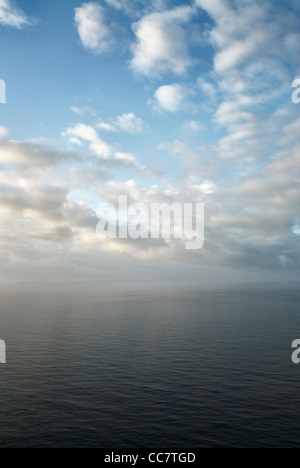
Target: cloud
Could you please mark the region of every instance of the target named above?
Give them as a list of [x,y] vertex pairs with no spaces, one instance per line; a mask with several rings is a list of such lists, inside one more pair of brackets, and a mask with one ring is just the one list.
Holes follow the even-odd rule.
[[297,143],[299,142],[300,128],[300,118],[298,118],[291,123],[287,125],[283,128],[281,137],[279,143],[282,147],[286,147],[293,146]]
[[[146,187],[132,179],[123,182],[114,180],[104,183],[103,175],[97,171],[98,158],[66,159],[63,152],[38,145],[15,142],[2,142],[0,149],[2,170],[0,174],[0,250],[1,264],[6,266],[6,270],[23,262],[46,264],[49,258],[55,258],[58,253],[68,262],[85,265],[86,271],[99,268],[104,250],[119,260],[129,255],[135,258],[149,261],[161,259],[205,266],[227,266],[246,269],[255,268],[291,271],[300,268],[300,259],[297,247],[300,237],[294,231],[299,222],[298,212],[300,193],[300,151],[296,147],[279,160],[272,161],[263,168],[246,173],[237,180],[223,174],[223,169],[218,160],[211,162],[202,158],[199,150],[189,148],[178,140],[166,148],[172,157],[179,156],[193,174],[193,183],[187,172],[173,184],[166,182],[163,188],[156,186]],[[191,253],[185,250],[184,240],[173,239],[117,240],[99,241],[96,235],[97,218],[94,211],[101,199],[117,204],[119,194],[127,194],[130,203],[141,202],[148,206],[152,203],[205,203],[205,243],[203,249]],[[99,143],[99,136],[93,127],[80,124],[66,133],[67,138],[74,136],[90,145]],[[114,164],[128,164],[131,168],[135,166],[136,160],[133,154],[115,150],[110,147],[111,152],[110,159],[99,159]],[[93,208],[88,207],[81,197],[83,193],[86,198],[93,201]],[[99,265],[95,265],[96,257]],[[91,151],[96,152],[92,145]]]
[[135,168],[144,173],[145,175],[150,168],[140,165],[135,155],[123,152],[118,149],[117,150],[111,145],[110,145],[101,139],[96,129],[91,126],[80,123],[75,126],[69,128],[61,134],[68,139],[70,143],[81,146],[84,141],[88,143],[90,152],[98,157],[102,162],[106,161],[107,165],[114,165],[121,164],[128,167]]
[[144,130],[144,124],[142,119],[138,117],[132,112],[128,113],[125,113],[115,118],[111,118],[109,122],[101,122],[96,125],[97,128],[108,131],[113,132],[122,131],[127,133],[134,134],[142,133]]
[[179,84],[173,84],[171,85],[165,85],[158,88],[155,92],[155,98],[159,109],[173,113],[179,111],[183,109],[186,103],[187,91],[185,87]]
[[9,131],[6,127],[0,126],[0,140],[6,138],[9,132]]
[[[291,60],[291,65],[296,63],[295,49],[300,47],[300,38],[298,30],[299,24],[299,18],[286,8],[284,4],[277,3],[275,8],[270,1],[262,2],[256,0],[252,2],[246,2],[242,0],[196,0],[196,4],[205,11],[214,20],[214,24],[208,36],[211,43],[215,49],[214,66],[216,72],[221,74],[239,70],[245,66],[249,60],[255,59],[258,63],[262,57],[268,60],[275,56],[279,58]],[[289,0],[291,11],[294,5]]]
[[72,112],[78,115],[82,115],[84,112],[85,111],[75,106],[72,106],[71,108]]
[[140,5],[140,0],[105,0],[106,4],[113,8],[117,10],[122,10],[126,13],[131,15],[135,13],[136,14],[139,9]]
[[185,132],[192,133],[196,133],[203,132],[206,128],[201,122],[192,120],[188,120],[190,121],[186,121],[182,128]]
[[[134,25],[135,38],[131,70],[150,78],[161,77],[166,74],[184,75],[194,60],[204,58],[203,77],[194,69],[195,84],[178,78],[157,84],[153,102],[158,110],[172,113],[191,110],[191,94],[198,90],[201,112],[188,118],[178,115],[170,120],[177,126],[170,129],[194,144],[178,140],[162,143],[158,149],[165,152],[160,168],[165,164],[166,174],[156,173],[156,185],[150,186],[144,178],[150,170],[141,165],[130,147],[122,148],[117,141],[118,133],[140,134],[146,127],[146,123],[132,112],[124,113],[97,124],[79,124],[68,127],[63,136],[78,147],[78,153],[67,152],[36,142],[7,141],[8,129],[0,126],[0,264],[3,271],[10,271],[11,265],[26,273],[38,263],[41,271],[53,262],[51,272],[56,271],[58,265],[70,270],[90,272],[90,276],[103,269],[103,257],[113,279],[119,263],[132,266],[129,256],[142,260],[137,269],[143,273],[153,261],[154,272],[165,265],[168,275],[178,261],[190,266],[179,265],[178,271],[205,271],[212,266],[233,268],[240,272],[274,270],[280,275],[300,269],[299,241],[300,157],[299,136],[300,126],[298,108],[291,103],[291,83],[299,66],[299,7],[297,2],[265,2],[241,0],[197,0],[198,9],[203,8],[212,20],[206,22],[203,41],[208,41],[207,55],[200,56],[205,44],[189,49],[194,16],[200,11],[187,6],[165,10],[173,2],[143,2],[142,16]],[[98,242],[96,235],[96,207],[103,199],[117,204],[118,194],[127,194],[130,202],[157,203],[205,203],[205,243],[203,249],[192,253],[186,251],[180,239],[137,240],[127,239]],[[77,24],[82,41],[89,50],[99,54],[111,49],[112,39],[108,11],[115,17],[127,11],[128,2],[106,0],[106,10],[97,3],[86,3],[76,9]],[[159,138],[168,141],[158,117],[150,120],[144,147],[152,137],[155,146]],[[149,142],[149,155],[160,164],[160,158]],[[73,107],[72,111],[82,118],[86,108]],[[123,138],[127,144],[137,145],[140,138]],[[103,141],[101,131],[112,132],[109,142]],[[201,122],[205,123],[207,132],[200,134],[203,127]]]
[[0,0],[0,25],[8,26],[20,29],[31,24],[32,19],[27,16],[23,11],[14,6],[13,2],[9,0]]
[[152,13],[145,16],[138,22],[134,23],[133,28],[137,41],[132,47],[133,57],[130,63],[131,69],[136,73],[141,74],[147,77],[154,77],[163,75],[169,73],[180,75],[184,74],[191,63],[191,59],[189,55],[187,35],[186,28],[183,27],[188,24],[194,14],[194,10],[188,6],[181,6],[168,11]]
[[[47,167],[66,162],[73,158],[74,162],[78,159],[76,155],[62,151],[58,151],[53,147],[45,145],[30,143],[21,143],[14,141],[10,141],[0,140],[0,164],[8,165],[12,165],[20,167],[32,166],[38,168],[43,167]],[[4,138],[6,135],[3,135]]]
[[274,156],[273,142],[277,140],[284,126],[284,132],[278,144],[286,147],[294,141],[298,126],[292,111],[288,113],[283,112],[290,100],[290,94],[288,90],[294,77],[290,70],[299,70],[295,52],[300,48],[299,30],[300,24],[299,15],[292,13],[296,6],[289,1],[289,9],[281,3],[276,4],[276,9],[269,0],[265,2],[236,0],[196,0],[197,6],[205,10],[212,19],[213,23],[206,37],[214,50],[213,70],[204,77],[199,76],[198,83],[204,97],[208,98],[211,110],[215,109],[214,121],[217,125],[217,129],[227,132],[214,147],[215,152],[219,158],[240,160],[247,164],[253,164],[258,161],[267,161]]
[[101,122],[96,125],[96,126],[98,129],[107,131],[112,132],[117,132],[117,130],[116,126],[110,123],[106,122]]
[[[0,211],[1,218],[0,227],[1,234],[0,241],[1,246],[10,244],[10,249],[19,241],[19,246],[14,255],[22,257],[27,256],[26,244],[35,243],[36,254],[40,255],[42,250],[48,251],[46,246],[64,244],[67,249],[72,247],[72,243],[76,237],[81,235],[81,229],[91,233],[94,231],[97,220],[94,214],[83,203],[72,200],[67,194],[65,188],[58,186],[50,185],[37,186],[32,179],[25,184],[18,177],[11,185],[4,185],[0,183],[0,192],[1,196]],[[4,238],[3,232],[8,233]]]
[[87,106],[82,107],[72,106],[70,108],[73,113],[77,115],[81,115],[88,114],[95,116],[96,115],[96,111],[93,109]]
[[59,251],[65,254],[81,243],[83,247],[94,238],[96,244],[95,227],[97,220],[94,213],[82,201],[73,199],[69,192],[76,189],[77,183],[74,176],[70,184],[69,174],[72,163],[76,168],[81,163],[76,155],[68,154],[55,148],[51,148],[34,143],[10,142],[5,141],[0,143],[1,166],[0,177],[0,254],[2,265],[19,264],[23,261],[27,262],[43,261]]
[[119,0],[105,0],[106,3],[110,6],[119,10],[120,10],[124,8],[124,3],[126,3],[126,2]]
[[132,163],[134,165],[138,164],[137,163],[136,158],[133,154],[121,152],[117,152],[115,153],[115,157],[118,161],[119,160]]
[[103,141],[99,136],[97,132],[94,127],[80,123],[75,126],[68,128],[63,134],[64,137],[68,137],[71,142],[75,143],[80,144],[80,140],[84,140],[90,143],[90,150],[100,158],[107,159],[111,157],[113,153],[112,147]]
[[143,120],[135,116],[135,114],[131,112],[132,113],[125,114],[121,114],[123,115],[117,117],[116,121],[116,125],[122,130],[129,133],[134,134],[143,132]]
[[114,40],[113,39],[110,28],[106,21],[105,10],[102,6],[94,2],[87,3],[84,3],[81,7],[75,8],[75,22],[80,39],[84,47],[95,54],[102,54],[110,51],[113,45]]
[[217,87],[213,82],[206,80],[202,77],[198,77],[197,83],[202,92],[203,96],[210,101],[215,102],[217,97],[217,93],[218,93]]

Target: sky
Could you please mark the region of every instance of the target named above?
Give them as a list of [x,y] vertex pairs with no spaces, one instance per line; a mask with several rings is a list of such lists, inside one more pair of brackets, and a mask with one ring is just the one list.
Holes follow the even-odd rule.
[[[6,102],[0,104],[0,281],[97,281],[102,284],[129,282],[212,283],[250,281],[266,282],[299,280],[300,256],[300,104],[292,103],[293,81],[300,77],[300,2],[296,0],[171,0],[104,0],[88,2],[73,0],[0,0],[0,78],[6,85]],[[184,239],[99,239],[96,232],[98,204],[105,202],[117,203],[119,195],[127,195],[130,203],[205,203],[205,239],[203,248],[189,251],[184,248]]]

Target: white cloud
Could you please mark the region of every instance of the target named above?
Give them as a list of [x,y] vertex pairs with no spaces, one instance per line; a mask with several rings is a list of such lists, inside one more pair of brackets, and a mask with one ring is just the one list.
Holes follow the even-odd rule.
[[136,117],[134,113],[130,112],[132,113],[123,114],[117,117],[115,122],[118,127],[122,130],[129,133],[134,134],[143,132],[143,122],[141,118]]
[[[112,7],[120,10],[124,8],[124,0],[123,1],[121,0],[105,0],[105,1],[108,5]],[[123,2],[123,6],[122,4]]]
[[140,5],[138,4],[140,0],[105,0],[105,1],[109,6],[114,8],[118,10],[122,10],[126,13],[131,13],[138,9]]
[[82,141],[88,142],[90,151],[99,158],[108,163],[115,164],[118,162],[123,164],[123,166],[130,166],[138,169],[144,172],[148,169],[139,165],[137,158],[133,154],[124,152],[117,150],[117,151],[110,145],[101,139],[97,131],[94,127],[80,123],[73,127],[68,128],[62,135],[68,139],[71,144],[82,145]]
[[152,13],[144,17],[138,22],[133,25],[133,29],[138,41],[132,46],[133,56],[131,63],[131,67],[133,71],[148,77],[159,76],[171,72],[181,76],[185,72],[191,63],[189,54],[186,28],[183,27],[188,24],[193,15],[194,11],[190,6],[181,6],[169,11],[165,11],[157,13]]
[[0,126],[0,140],[6,138],[9,132],[7,128],[2,126]]
[[[215,146],[215,151],[220,158],[234,158],[249,164],[259,160],[267,160],[272,157],[272,145],[284,125],[285,129],[279,144],[285,146],[294,141],[298,126],[297,122],[291,122],[292,117],[291,112],[286,121],[278,112],[278,102],[286,102],[291,99],[287,92],[287,84],[291,83],[291,69],[297,70],[299,66],[296,51],[299,44],[299,32],[300,23],[299,16],[294,14],[280,2],[275,9],[269,1],[264,2],[237,0],[196,0],[196,4],[205,11],[214,21],[210,31],[206,36],[215,50],[213,71],[206,75],[209,79],[199,78],[198,84],[204,95],[209,97],[210,103],[215,107],[215,122],[229,132]],[[277,104],[274,112],[274,103]]]
[[217,50],[215,57],[215,68],[217,72],[222,73],[234,68],[242,64],[254,53],[261,52],[261,48],[267,46],[275,33],[266,21],[267,13],[263,5],[259,5],[256,1],[252,3],[246,2],[239,0],[232,2],[217,0],[196,0],[196,4],[206,11],[215,21],[216,27],[212,29],[210,35],[211,41]]
[[111,146],[109,145],[100,138],[97,132],[94,127],[87,125],[79,123],[75,127],[71,127],[65,131],[62,135],[69,138],[73,143],[78,140],[82,139],[90,143],[90,150],[99,157],[105,159],[110,158],[113,152]]
[[99,54],[105,53],[111,50],[114,41],[109,27],[106,21],[105,10],[102,6],[94,2],[90,2],[88,3],[84,3],[81,7],[75,8],[75,22],[79,36],[84,47],[92,52]]
[[72,106],[71,108],[72,112],[78,115],[82,115],[84,112],[83,110],[75,106]]
[[129,153],[117,152],[115,153],[115,157],[117,160],[121,160],[123,161],[132,163],[134,165],[138,165],[136,158],[133,154]]
[[125,113],[115,118],[110,119],[112,122],[101,122],[96,125],[97,128],[113,132],[119,131],[123,131],[127,133],[134,134],[142,133],[144,130],[144,124],[142,119],[138,117],[132,112],[128,113]]
[[283,3],[276,5],[276,9],[269,0],[265,2],[237,0],[232,1],[222,0],[196,0],[196,4],[208,13],[215,23],[209,34],[210,40],[216,51],[214,62],[215,70],[220,74],[229,72],[233,70],[237,71],[252,59],[258,60],[262,58],[266,59],[275,56],[290,60],[292,65],[296,63],[295,47],[299,47],[299,19],[288,10]]
[[189,133],[197,133],[202,132],[204,131],[206,127],[200,122],[192,120],[185,122],[185,123],[182,128],[185,131]]
[[185,87],[181,85],[177,84],[173,84],[171,85],[165,85],[158,88],[155,92],[155,98],[158,105],[159,109],[170,112],[176,112],[182,110],[186,103],[187,91]]
[[96,126],[98,129],[112,132],[116,132],[117,130],[116,126],[110,123],[106,122],[101,122],[96,125]]
[[194,189],[198,190],[202,193],[206,195],[209,195],[215,192],[216,192],[217,188],[215,184],[211,181],[209,180],[205,180],[205,181],[198,185],[196,185],[192,186],[192,189]]
[[[84,262],[87,269],[94,266],[93,259],[100,258],[104,250],[128,254],[132,257],[154,259],[160,258],[164,261],[171,259],[205,265],[222,264],[238,266],[248,269],[252,266],[277,269],[284,268],[292,269],[300,268],[300,259],[297,247],[300,237],[294,232],[300,220],[294,216],[298,212],[300,192],[299,185],[300,170],[299,149],[295,149],[279,161],[274,161],[259,171],[255,170],[234,181],[225,177],[219,161],[215,161],[215,171],[209,166],[210,162],[201,160],[201,153],[190,149],[177,140],[169,149],[171,155],[179,155],[187,166],[197,159],[198,166],[193,166],[194,183],[188,183],[188,176],[173,184],[167,182],[161,190],[156,186],[146,188],[132,179],[125,182],[111,181],[105,184],[101,175],[88,166],[93,162],[97,164],[97,158],[82,160],[82,168],[78,169],[79,159],[72,170],[72,158],[67,163],[63,153],[34,144],[29,145],[15,142],[1,142],[0,154],[2,163],[11,165],[9,170],[0,172],[0,265],[10,266],[12,260],[44,263],[58,251],[68,261]],[[115,240],[99,243],[95,234],[97,219],[95,215],[78,196],[74,197],[78,183],[93,201],[102,199],[117,203],[119,194],[127,194],[130,202],[138,201],[146,204],[168,202],[206,202],[206,238],[204,248],[190,255],[184,248],[183,242],[174,240]],[[99,145],[99,136],[93,127],[81,124],[66,132],[66,136]],[[121,163],[125,166],[136,167],[137,162],[133,154],[112,150],[113,164]],[[65,170],[55,168],[55,164],[60,164]]]
[[87,106],[80,107],[76,106],[71,106],[71,110],[74,114],[79,115],[89,114],[93,116],[94,116],[98,113],[95,110]]
[[228,1],[226,0],[195,0],[195,4],[207,11],[207,13],[215,19],[221,18],[223,15],[227,15],[228,9]]
[[8,0],[0,0],[0,25],[11,26],[20,29],[30,24],[32,20],[21,10],[15,7],[12,1]]

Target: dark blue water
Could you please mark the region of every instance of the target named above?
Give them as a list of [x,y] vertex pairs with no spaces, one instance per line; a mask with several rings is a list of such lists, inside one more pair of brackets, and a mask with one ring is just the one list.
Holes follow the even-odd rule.
[[126,293],[116,296],[99,293],[35,293],[1,290],[0,338],[7,342],[7,365],[0,365],[0,447],[66,447],[139,448],[260,447],[298,447],[300,434],[300,367],[291,363],[291,342],[300,336],[300,293],[292,290],[262,291],[240,290],[166,293],[162,292]]

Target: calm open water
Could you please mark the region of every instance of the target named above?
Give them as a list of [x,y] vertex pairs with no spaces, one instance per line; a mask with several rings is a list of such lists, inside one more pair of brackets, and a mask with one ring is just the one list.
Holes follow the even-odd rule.
[[300,367],[291,363],[291,342],[300,336],[300,292],[291,290],[263,291],[239,290],[166,293],[151,292],[111,296],[102,294],[23,292],[3,290],[0,294],[0,338],[7,342],[7,365],[0,365],[0,447],[86,447],[119,448],[282,447],[298,447],[300,437]]

